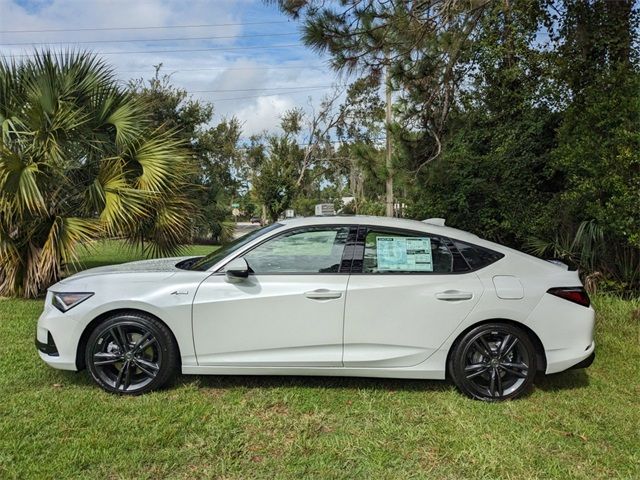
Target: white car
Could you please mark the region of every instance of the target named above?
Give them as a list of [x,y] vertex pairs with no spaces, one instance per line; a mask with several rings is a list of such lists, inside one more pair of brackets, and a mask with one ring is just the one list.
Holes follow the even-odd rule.
[[424,379],[451,379],[463,393],[481,400],[506,400],[525,393],[537,372],[553,373],[588,366],[594,358],[594,311],[577,273],[562,264],[545,261],[449,227],[440,219],[419,221],[357,216],[353,217],[319,217],[287,220],[256,230],[205,257],[175,258],[135,262],[85,270],[50,287],[38,325],[36,343],[41,358],[52,367],[73,371],[87,368],[97,384],[108,391],[123,394],[140,394],[165,385],[179,370],[184,374],[361,376]]

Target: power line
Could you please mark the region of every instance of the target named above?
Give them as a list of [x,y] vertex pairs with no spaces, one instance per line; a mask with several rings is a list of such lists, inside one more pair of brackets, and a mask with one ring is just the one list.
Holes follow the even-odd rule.
[[[244,46],[238,47],[223,47],[213,48],[191,49],[163,50],[130,51],[108,52],[95,52],[96,55],[118,55],[137,54],[166,53],[176,53],[195,52],[216,51],[242,50],[257,49],[269,49],[298,47],[305,46],[298,42],[297,44],[277,45]],[[14,58],[35,57],[35,54],[18,54],[14,55],[7,55],[6,58]]]
[[[307,85],[309,86],[287,87],[267,87],[259,88],[237,89],[229,89],[207,90],[199,90],[191,91],[188,93],[207,93],[230,92],[259,91],[280,90],[319,89],[330,88],[334,86],[334,85]],[[335,86],[339,87],[345,85],[335,85]]]
[[261,37],[290,36],[300,34],[297,32],[293,32],[289,33],[255,34],[224,36],[194,37],[167,38],[159,39],[136,39],[114,40],[73,41],[49,42],[30,42],[8,43],[0,43],[0,46],[18,46],[41,45],[64,45],[87,44],[116,43],[150,42],[177,41],[209,40],[222,39],[248,38]]
[[285,20],[286,21],[271,21],[249,22],[230,23],[210,24],[181,25],[165,26],[128,27],[96,27],[88,28],[66,29],[49,29],[27,30],[6,30],[0,31],[0,34],[9,33],[39,33],[62,32],[104,31],[131,30],[173,29],[182,28],[197,28],[235,26],[260,25],[276,24],[291,23]]
[[[319,69],[328,68],[324,65],[284,66],[274,66],[252,67],[227,67],[223,66],[204,68],[182,69],[176,69],[166,68],[163,64],[163,69],[172,73],[219,70],[290,70],[288,69],[294,70]],[[149,70],[118,70],[119,73],[145,73]]]
[[[247,99],[267,97],[283,95],[289,95],[294,94],[307,93],[313,91],[321,90],[323,88],[317,88],[315,89],[311,89],[299,91],[282,92],[278,93],[261,95],[249,96],[222,98],[211,99],[211,102],[216,103],[214,102],[227,101]],[[189,93],[196,93],[194,92],[186,92]]]

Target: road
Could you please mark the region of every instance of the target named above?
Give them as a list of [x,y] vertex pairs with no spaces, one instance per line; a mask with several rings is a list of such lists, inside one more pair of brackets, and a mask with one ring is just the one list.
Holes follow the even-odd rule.
[[234,238],[237,238],[246,234],[260,227],[260,225],[258,224],[252,224],[248,222],[238,222],[236,225],[236,229],[234,233]]

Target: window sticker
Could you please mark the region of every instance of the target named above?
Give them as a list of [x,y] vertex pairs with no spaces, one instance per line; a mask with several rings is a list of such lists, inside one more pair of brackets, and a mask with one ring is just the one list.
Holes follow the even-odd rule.
[[377,260],[377,267],[378,271],[433,271],[432,252],[430,238],[426,237],[406,237],[380,236],[376,238]]

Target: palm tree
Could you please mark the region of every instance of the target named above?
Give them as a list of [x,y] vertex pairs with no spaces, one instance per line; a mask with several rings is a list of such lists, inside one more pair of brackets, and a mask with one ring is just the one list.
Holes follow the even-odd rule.
[[179,249],[188,230],[187,212],[191,207],[186,195],[191,159],[182,151],[182,145],[173,132],[150,129],[145,105],[118,85],[113,69],[92,54],[70,52],[56,54],[42,50],[20,62],[0,59],[0,295],[33,297],[63,275],[67,265],[76,261],[77,246],[105,235],[119,235],[136,242],[147,240],[145,248],[147,254],[169,254]]

